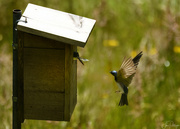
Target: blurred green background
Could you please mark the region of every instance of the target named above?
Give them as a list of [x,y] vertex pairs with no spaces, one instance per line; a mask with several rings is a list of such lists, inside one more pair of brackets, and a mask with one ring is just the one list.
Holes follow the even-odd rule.
[[[85,58],[91,60],[83,66],[78,61],[78,101],[70,122],[41,121],[31,120],[26,120],[22,125],[22,129],[98,129],[145,129],[180,128],[180,0],[85,0],[39,0],[35,1],[31,0],[23,0],[19,1],[13,0],[0,0],[0,88],[0,129],[12,129],[12,9],[21,9],[23,13],[28,3],[31,3],[59,10],[72,13],[97,20],[96,25],[91,35],[85,48],[78,48],[79,53]],[[119,69],[124,56],[128,57],[131,56],[133,57],[142,50],[144,55],[142,57],[136,74],[129,88],[129,92],[128,96],[129,102],[129,106],[119,107],[120,94],[114,92],[118,89],[112,75],[108,71]]]

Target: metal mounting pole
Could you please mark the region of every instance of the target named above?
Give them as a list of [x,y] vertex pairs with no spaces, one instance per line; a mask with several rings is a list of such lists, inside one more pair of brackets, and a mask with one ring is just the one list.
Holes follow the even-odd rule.
[[18,44],[18,40],[17,31],[16,27],[19,19],[21,18],[22,12],[22,11],[18,9],[14,9],[16,10],[13,10],[13,45],[12,43],[13,49],[13,100],[12,98],[13,102],[13,129],[21,129],[21,122],[19,114],[18,103],[18,46],[17,48]]

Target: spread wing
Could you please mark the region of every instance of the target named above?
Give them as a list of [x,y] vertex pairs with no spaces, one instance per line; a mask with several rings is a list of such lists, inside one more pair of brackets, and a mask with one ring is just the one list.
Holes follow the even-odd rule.
[[129,59],[124,58],[124,59],[121,66],[119,71],[117,73],[117,82],[122,83],[126,86],[129,87],[127,86],[131,83],[132,79],[133,78],[136,71],[136,67],[132,59],[133,58],[127,58]]

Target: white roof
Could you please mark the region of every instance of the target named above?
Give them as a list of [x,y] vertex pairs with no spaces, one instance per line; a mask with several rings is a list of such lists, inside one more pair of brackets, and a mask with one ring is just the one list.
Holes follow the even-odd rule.
[[[18,22],[17,29],[21,31],[45,37],[73,45],[84,47],[91,32],[94,26],[96,21],[92,19],[87,18],[72,14],[44,7],[35,5],[33,4],[28,4],[28,5],[23,14],[20,20],[20,22]],[[24,21],[27,20],[27,23],[21,21]]]

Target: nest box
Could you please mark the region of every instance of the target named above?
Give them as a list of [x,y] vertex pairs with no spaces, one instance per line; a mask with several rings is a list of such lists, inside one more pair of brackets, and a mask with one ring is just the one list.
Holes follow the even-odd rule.
[[84,47],[91,32],[95,24],[95,20],[51,9],[31,4],[28,5],[23,14],[17,25],[18,37],[18,65],[19,73],[20,87],[20,93],[23,99],[22,101],[23,105],[23,119],[49,120],[64,121],[69,121],[74,109],[77,102],[77,61],[73,59],[73,52],[77,52],[77,46]]

